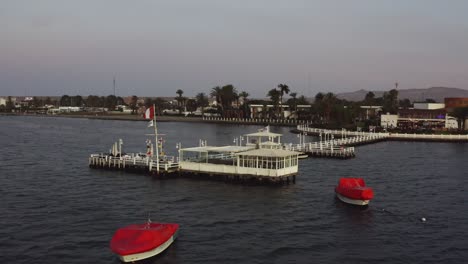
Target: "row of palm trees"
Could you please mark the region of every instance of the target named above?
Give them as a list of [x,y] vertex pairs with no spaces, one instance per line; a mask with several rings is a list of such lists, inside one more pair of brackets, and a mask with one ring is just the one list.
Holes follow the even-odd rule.
[[[247,107],[247,102],[250,95],[248,92],[244,91],[238,92],[236,87],[231,84],[229,84],[222,86],[217,86],[212,88],[209,94],[211,98],[215,99],[216,103],[221,113],[225,110],[232,109],[234,104],[239,109],[241,109],[240,101],[243,102],[242,106]],[[285,94],[290,94],[294,106],[296,106],[297,100],[297,92],[290,93],[290,89],[288,85],[284,84],[278,84],[277,88],[272,89],[267,93],[267,97],[269,97],[270,101],[269,103],[273,104],[278,117],[283,116],[283,105],[284,101],[283,98]],[[179,110],[185,108],[189,99],[183,96],[184,91],[179,88],[176,92],[177,96],[175,99],[177,102]],[[208,106],[208,95],[202,92],[197,94],[195,97],[196,104],[202,108]],[[302,102],[306,101],[304,96],[302,96]],[[260,101],[265,102],[261,100],[255,100]],[[288,102],[288,104],[292,102]]]

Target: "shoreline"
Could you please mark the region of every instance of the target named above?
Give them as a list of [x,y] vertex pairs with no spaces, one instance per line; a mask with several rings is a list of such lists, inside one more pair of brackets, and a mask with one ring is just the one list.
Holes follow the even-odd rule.
[[[204,119],[201,117],[196,117],[174,116],[162,115],[164,116],[157,116],[157,122],[178,122],[213,123],[224,124],[247,125],[260,125],[283,126],[294,127],[304,122],[287,122],[283,120],[260,120],[248,119],[240,120],[232,118],[227,118],[224,120],[214,120]],[[17,116],[40,117],[46,117],[50,118],[52,117],[75,118],[102,120],[127,121],[150,121],[145,119],[140,115],[116,114],[97,114],[93,115],[79,114],[59,114],[53,115],[35,114],[13,113],[0,113],[0,116]]]

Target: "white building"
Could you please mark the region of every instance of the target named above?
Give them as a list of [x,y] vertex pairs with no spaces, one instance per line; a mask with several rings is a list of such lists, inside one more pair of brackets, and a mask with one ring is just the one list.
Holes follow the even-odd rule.
[[245,135],[247,142],[246,146],[223,146],[219,147],[209,146],[203,146],[191,148],[179,149],[180,170],[188,172],[221,175],[242,175],[246,176],[276,178],[286,176],[295,176],[298,171],[298,158],[299,152],[290,151],[281,149],[281,145],[280,140],[281,134],[271,133],[268,127],[256,133]]
[[382,116],[381,114],[381,127],[386,128],[393,128],[397,127],[398,123],[398,115],[387,114],[383,114]]
[[445,115],[445,118],[441,119],[427,118],[419,118],[399,117],[398,115],[386,114],[385,115],[381,115],[381,127],[384,128],[396,128],[400,122],[422,122],[426,123],[439,124],[443,123],[445,125],[442,127],[449,129],[458,129],[458,122],[456,118],[451,116]]
[[416,109],[430,110],[443,109],[445,108],[445,104],[443,103],[414,103],[413,108]]

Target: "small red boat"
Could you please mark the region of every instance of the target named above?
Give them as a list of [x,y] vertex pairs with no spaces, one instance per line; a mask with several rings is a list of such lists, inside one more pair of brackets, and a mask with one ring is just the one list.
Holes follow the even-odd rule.
[[149,220],[148,223],[142,224],[134,224],[118,229],[112,238],[110,245],[111,250],[118,255],[123,262],[130,262],[145,259],[159,254],[171,245],[176,238],[179,225],[171,223],[153,223]]
[[368,205],[369,201],[373,198],[373,192],[372,188],[366,187],[364,180],[361,178],[340,178],[338,185],[335,189],[336,194],[339,199],[344,202],[355,205]]

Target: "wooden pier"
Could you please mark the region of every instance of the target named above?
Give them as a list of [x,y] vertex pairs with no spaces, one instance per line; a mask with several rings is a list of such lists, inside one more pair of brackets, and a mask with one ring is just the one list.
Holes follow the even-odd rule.
[[91,154],[89,158],[89,167],[94,168],[113,170],[119,170],[131,172],[138,172],[158,176],[171,175],[178,174],[179,165],[177,161],[172,158],[170,159],[162,159],[159,163],[159,172],[157,168],[158,163],[152,158],[143,156],[145,154],[135,153],[131,153],[125,155],[121,157],[110,154]]
[[[342,158],[343,159],[355,157],[355,151],[354,146],[369,144],[375,143],[388,140],[399,141],[415,141],[438,142],[468,142],[468,135],[440,135],[430,134],[431,135],[422,134],[381,133],[349,131],[343,129],[341,130],[333,130],[313,128],[310,127],[306,124],[299,124],[296,129],[305,139],[304,135],[311,135],[318,136],[321,140],[318,142],[302,143],[296,145],[284,146],[288,149],[302,152],[314,157]],[[306,142],[303,138],[302,142]]]
[[416,141],[439,142],[468,142],[468,135],[456,134],[443,135],[439,134],[418,134],[396,133],[381,133],[356,131],[338,130],[333,130],[314,128],[310,127],[306,124],[300,124],[295,128],[301,133],[306,133],[309,135],[328,137],[332,136],[345,140],[338,141],[341,145],[352,146],[367,144],[388,140],[407,141]]

